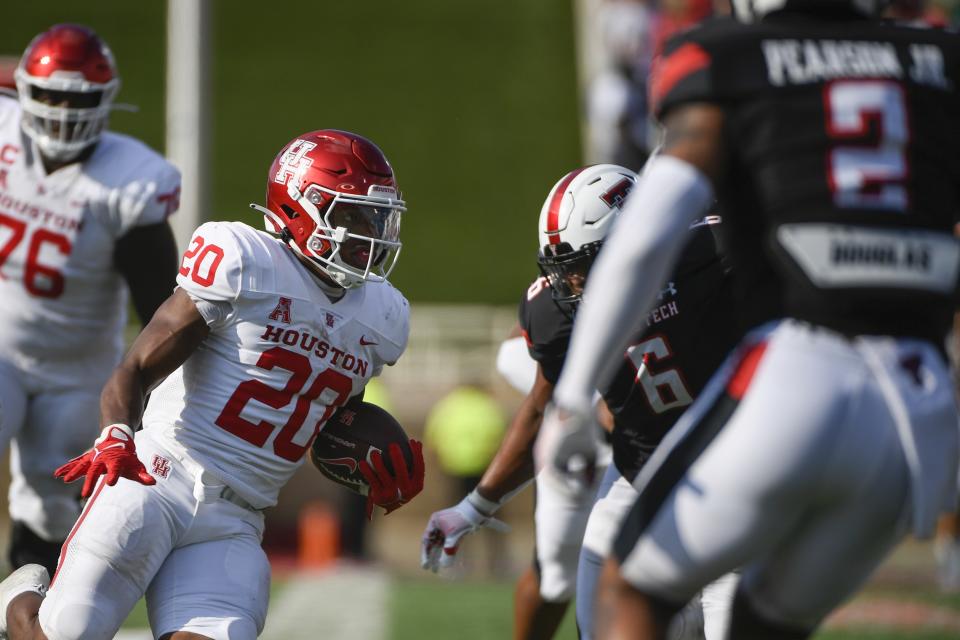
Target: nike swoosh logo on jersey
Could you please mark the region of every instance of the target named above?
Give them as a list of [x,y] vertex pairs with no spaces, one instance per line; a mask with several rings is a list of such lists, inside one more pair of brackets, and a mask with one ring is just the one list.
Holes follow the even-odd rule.
[[360,338],[359,342],[361,346],[378,345],[379,343],[375,341],[366,341],[365,339],[365,335],[364,335]]

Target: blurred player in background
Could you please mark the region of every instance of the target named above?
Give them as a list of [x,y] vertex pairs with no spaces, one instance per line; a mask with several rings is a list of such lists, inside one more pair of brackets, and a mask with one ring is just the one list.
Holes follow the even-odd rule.
[[650,151],[651,125],[648,117],[646,82],[653,50],[652,33],[656,20],[656,12],[646,0],[605,0],[598,8],[595,19],[597,35],[604,61],[594,76],[590,78],[586,91],[585,110],[587,125],[587,154],[589,162],[618,164],[639,171]]
[[[424,446],[435,455],[436,463],[432,468],[439,468],[449,480],[448,491],[452,499],[458,499],[475,488],[499,447],[507,427],[507,421],[500,404],[481,381],[468,382],[451,390],[436,402],[427,414],[424,425]],[[510,564],[509,552],[502,537],[489,530],[482,536],[486,549],[486,565],[488,576],[503,577],[509,574]],[[461,555],[461,566],[468,572],[472,554]]]
[[[580,547],[596,491],[596,487],[580,492],[561,490],[552,483],[542,484],[538,482],[536,488],[534,517],[535,523],[535,548],[534,561],[518,579],[514,597],[514,638],[521,639],[553,638],[574,595]],[[532,357],[521,327],[517,324],[516,335],[503,342],[498,351],[497,370],[518,391],[529,396],[539,376],[540,364]],[[609,464],[611,452],[608,444],[600,442],[599,467]],[[597,481],[602,473],[598,470]]]
[[651,82],[652,103],[666,128],[663,154],[651,161],[594,270],[556,394],[559,410],[545,417],[543,433],[558,432],[549,473],[571,473],[568,458],[589,454],[589,447],[576,445],[588,430],[592,389],[609,378],[627,331],[640,323],[681,248],[680,230],[717,196],[724,209],[725,238],[752,330],[640,473],[643,493],[621,528],[603,594],[607,638],[663,638],[671,616],[702,586],[733,567],[744,566],[729,630],[732,638],[808,638],[833,608],[856,591],[905,533],[929,538],[939,511],[954,506],[958,450],[957,409],[942,346],[954,309],[960,249],[951,232],[960,203],[960,47],[954,34],[882,24],[876,18],[883,3],[866,0],[734,0],[738,21],[721,19],[684,32],[670,42]]
[[[47,575],[39,565],[26,565],[0,585],[0,605],[5,611],[9,638],[111,639],[136,602],[145,595],[154,638],[171,639],[253,640],[263,628],[269,593],[269,564],[261,547],[264,509],[276,503],[278,492],[299,466],[318,431],[337,408],[362,397],[365,383],[399,358],[408,339],[408,302],[386,279],[398,254],[401,201],[391,166],[379,148],[360,135],[323,129],[296,138],[282,149],[269,169],[266,207],[255,206],[265,217],[269,234],[236,222],[206,223],[196,230],[181,263],[176,289],[145,328],[107,384],[101,397],[103,431],[94,448],[57,471],[66,481],[85,476],[84,495],[97,486],[65,544],[55,578],[44,599]],[[410,500],[422,489],[424,470],[420,443],[411,441],[415,464],[409,469],[397,444],[386,455],[393,466],[392,474],[378,452],[359,466],[370,484],[368,508],[380,505],[389,512]],[[144,395],[155,387],[145,414]],[[142,414],[144,428],[133,436]]]
[[56,25],[31,41],[14,72],[19,98],[0,95],[0,301],[0,407],[0,450],[12,439],[9,502],[12,526],[9,560],[14,567],[37,562],[53,571],[63,542],[80,512],[77,490],[54,479],[53,470],[83,451],[97,432],[99,393],[122,353],[128,290],[140,321],[145,324],[174,288],[178,252],[166,218],[178,208],[180,173],[157,153],[135,139],[104,130],[120,83],[112,53],[92,30],[78,25]]

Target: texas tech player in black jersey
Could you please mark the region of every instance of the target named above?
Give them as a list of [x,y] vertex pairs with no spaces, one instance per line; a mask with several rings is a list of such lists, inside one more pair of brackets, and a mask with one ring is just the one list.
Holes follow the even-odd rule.
[[655,112],[666,128],[662,154],[650,162],[593,273],[555,396],[560,412],[544,421],[543,433],[561,433],[548,457],[568,460],[580,435],[592,388],[613,374],[610,361],[623,347],[622,333],[655,298],[657,276],[668,272],[678,251],[677,230],[718,196],[723,208],[726,243],[754,328],[676,425],[637,478],[645,486],[614,547],[618,565],[607,572],[608,637],[663,638],[670,615],[700,587],[731,568],[744,567],[730,628],[732,638],[807,638],[836,604],[850,596],[911,528],[918,537],[930,536],[938,512],[955,500],[958,444],[956,404],[940,344],[953,311],[960,252],[951,232],[960,204],[960,44],[954,33],[880,23],[871,12],[874,0],[733,0],[739,16],[751,22],[717,21],[685,32],[669,43],[651,81]]
[[[576,616],[581,639],[592,640],[595,612],[596,589],[603,562],[608,555],[614,532],[638,494],[631,484],[645,462],[688,405],[692,402],[741,336],[736,324],[729,272],[720,256],[715,231],[720,226],[718,217],[710,217],[688,230],[688,242],[672,275],[668,278],[645,322],[645,326],[630,343],[610,384],[602,390],[602,397],[613,418],[611,441],[615,469],[606,470],[584,531],[576,584]],[[556,302],[546,278],[540,278],[532,284],[519,304],[519,320],[532,358],[538,362],[545,378],[555,385],[567,355],[573,322],[572,313]],[[716,605],[711,615],[700,613],[700,601],[692,602],[686,615],[693,619],[703,618],[706,626],[717,626],[716,617],[727,618],[732,587],[729,578],[711,586]],[[551,485],[538,481],[538,499]],[[547,526],[538,519],[537,527]]]
[[[689,240],[672,275],[662,289],[641,333],[632,341],[610,385],[602,391],[603,398],[614,417],[612,440],[614,462],[619,472],[630,482],[673,424],[701,390],[740,337],[734,318],[729,272],[720,256],[715,234],[720,219],[713,216],[689,230]],[[540,277],[530,287],[519,304],[519,321],[532,358],[538,362],[545,378],[552,384],[556,383],[566,358],[574,316],[555,301],[546,277]]]
[[[424,535],[424,567],[434,569],[453,559],[461,537],[487,521],[497,508],[533,477],[532,448],[545,409],[565,358],[575,311],[591,264],[637,176],[630,170],[612,165],[598,165],[571,171],[554,186],[545,202],[540,215],[540,266],[543,273],[524,294],[519,310],[519,323],[537,367],[536,381],[515,417],[504,441],[476,490],[455,507],[434,513]],[[696,394],[738,337],[732,327],[731,306],[726,300],[728,278],[714,242],[715,218],[689,231],[691,243],[675,276],[665,285],[660,306],[649,315],[649,327],[630,350],[615,384],[603,395],[616,423],[614,446],[617,467],[632,477],[665,432]],[[594,495],[538,483],[536,523],[536,568],[521,577],[517,588],[515,638],[549,638],[556,630],[576,583],[580,608],[577,556]],[[441,546],[448,550],[436,560],[431,553]]]
[[695,101],[724,103],[725,132],[735,153],[715,187],[723,210],[731,212],[723,231],[738,273],[755,276],[739,283],[750,292],[755,322],[787,315],[853,334],[908,335],[941,341],[952,318],[957,249],[949,233],[960,210],[960,100],[956,91],[960,61],[956,33],[848,19],[819,24],[814,35],[807,25],[785,14],[749,26],[733,20],[714,20],[670,42],[651,85],[659,114]]

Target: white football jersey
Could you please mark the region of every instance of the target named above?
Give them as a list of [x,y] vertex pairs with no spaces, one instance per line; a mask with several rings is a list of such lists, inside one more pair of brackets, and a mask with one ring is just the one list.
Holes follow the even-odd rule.
[[0,356],[18,353],[46,361],[110,352],[119,357],[126,318],[127,287],[112,263],[115,241],[136,226],[160,223],[178,207],[181,174],[158,153],[133,138],[105,131],[91,156],[84,162],[71,164],[47,176],[34,145],[21,131],[21,109],[16,100],[0,95],[0,301]]
[[331,302],[293,251],[272,236],[238,222],[210,222],[198,227],[183,257],[177,284],[195,299],[210,327],[210,333],[197,350],[153,392],[143,419],[144,428],[161,437],[170,448],[192,457],[258,509],[274,505],[279,491],[298,467],[319,430],[332,413],[386,366],[395,363],[405,348],[409,331],[409,303],[390,283],[369,283],[347,291],[338,302]]

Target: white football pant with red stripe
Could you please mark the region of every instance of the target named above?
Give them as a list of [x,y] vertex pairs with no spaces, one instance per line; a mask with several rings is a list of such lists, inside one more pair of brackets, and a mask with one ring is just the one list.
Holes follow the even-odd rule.
[[63,548],[59,566],[39,613],[41,627],[50,640],[111,640],[137,601],[145,594],[152,631],[156,638],[179,629],[219,640],[254,640],[264,626],[269,594],[269,563],[260,545],[263,528],[263,513],[246,507],[224,485],[189,458],[160,446],[149,430],[136,433],[137,455],[158,482],[150,487],[123,478],[113,488],[100,481]]
[[811,629],[866,581],[875,567],[912,528],[915,535],[930,536],[939,510],[948,509],[955,499],[958,446],[958,415],[948,368],[936,346],[922,340],[881,337],[848,337],[800,321],[774,322],[749,335],[673,429],[636,480],[643,493],[625,521],[614,547],[624,577],[641,591],[675,603],[684,603],[705,585],[733,569],[743,567],[740,589],[754,610],[772,622]]

